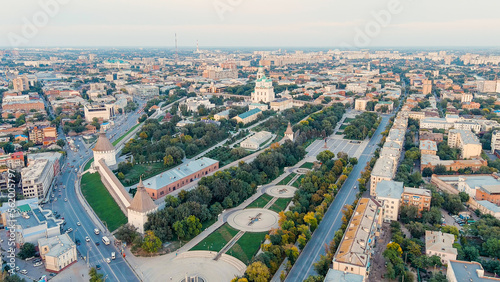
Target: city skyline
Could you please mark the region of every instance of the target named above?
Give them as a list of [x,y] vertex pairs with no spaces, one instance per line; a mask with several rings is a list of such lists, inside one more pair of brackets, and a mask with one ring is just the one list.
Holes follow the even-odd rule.
[[0,20],[0,31],[3,35],[0,40],[0,47],[42,47],[65,46],[91,47],[95,46],[146,47],[173,47],[176,33],[179,47],[195,46],[198,41],[201,47],[312,47],[337,48],[410,47],[439,47],[443,46],[466,47],[487,47],[500,46],[500,38],[491,35],[500,33],[500,21],[495,13],[497,2],[490,0],[470,5],[471,1],[406,1],[392,0],[375,3],[368,1],[352,3],[335,1],[331,2],[315,1],[305,4],[301,1],[293,1],[268,3],[260,0],[251,2],[228,0],[204,1],[198,0],[187,3],[180,1],[163,2],[150,0],[137,5],[118,5],[124,2],[110,1],[103,3],[93,0],[82,2],[66,0],[42,0],[28,6],[16,3],[9,3],[9,13]]

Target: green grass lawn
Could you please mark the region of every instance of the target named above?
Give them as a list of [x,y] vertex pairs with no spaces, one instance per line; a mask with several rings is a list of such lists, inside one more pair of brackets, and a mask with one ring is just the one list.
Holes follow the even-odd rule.
[[356,119],[354,118],[346,118],[344,121],[344,123],[349,123],[354,120]]
[[265,238],[267,232],[256,233],[250,232],[246,232],[226,254],[233,256],[237,258],[247,265],[248,265],[255,254],[256,254]]
[[84,171],[89,169],[91,165],[92,164],[94,159],[92,157],[87,163],[84,168]]
[[278,183],[277,185],[287,185],[290,180],[297,175],[295,174],[297,173],[291,173]]
[[279,198],[269,209],[273,211],[278,213],[285,210],[287,206],[292,199],[293,198]]
[[124,134],[114,141],[111,143],[115,146],[132,131],[140,125],[141,124],[137,124],[135,125]]
[[204,230],[216,222],[217,218],[213,218],[213,219],[208,220],[202,223],[202,229],[201,227],[202,232]]
[[128,186],[133,185],[139,182],[141,174],[144,180],[145,179],[152,177],[170,169],[174,167],[172,166],[168,167],[164,165],[162,161],[157,163],[145,164],[135,164],[130,171],[126,172],[124,180],[120,180],[124,186]]
[[249,208],[261,208],[265,206],[273,197],[267,194],[264,194],[258,198],[246,207]]
[[335,133],[337,134],[335,135],[343,135],[343,131],[339,131]]
[[191,249],[190,251],[198,250],[202,250],[219,251],[236,235],[239,231],[231,227],[226,223],[203,240]]
[[101,181],[99,173],[96,173],[91,174],[87,173],[82,176],[81,185],[81,189],[84,196],[94,211],[101,220],[102,221],[107,223],[108,230],[112,232],[117,229],[122,225],[127,223],[127,218],[121,210]]
[[306,176],[304,175],[302,175],[291,185],[297,188],[299,188],[302,178]]
[[339,129],[342,130],[344,130],[348,125],[344,123],[344,124],[341,125]]
[[314,165],[314,163],[308,162],[304,163],[304,164],[299,167],[302,168],[312,169]]

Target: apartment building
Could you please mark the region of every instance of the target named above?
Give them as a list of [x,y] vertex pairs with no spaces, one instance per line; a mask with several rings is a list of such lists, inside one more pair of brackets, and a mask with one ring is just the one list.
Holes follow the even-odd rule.
[[365,281],[369,272],[369,263],[372,252],[372,248],[375,243],[376,238],[379,234],[378,230],[381,224],[380,210],[380,206],[377,201],[369,198],[361,198],[358,203],[349,222],[348,226],[341,241],[332,261],[332,269],[335,271],[354,274],[362,277],[362,281]]
[[25,91],[29,90],[29,80],[27,76],[18,76],[18,77],[12,80],[14,91],[19,92]]
[[385,222],[397,221],[398,219],[399,208],[402,194],[404,190],[404,184],[405,183],[401,182],[382,180],[377,184],[376,191],[376,199],[381,205],[381,212],[382,220]]
[[102,120],[106,121],[113,117],[115,113],[114,114],[114,109],[113,105],[109,104],[105,104],[93,105],[88,104],[84,106],[84,110],[85,120],[88,122],[92,122],[94,118],[97,118],[98,120]]
[[430,190],[417,188],[405,187],[403,193],[401,197],[401,205],[409,205],[417,207],[419,215],[420,217],[423,210],[430,210],[431,205],[431,201],[432,195]]
[[484,270],[481,264],[477,262],[473,261],[467,261],[449,260],[447,270],[446,277],[449,282],[472,281],[489,282],[500,281],[500,278],[490,277],[484,275]]
[[45,159],[38,159],[33,162],[27,167],[22,169],[21,173],[22,179],[22,184],[23,196],[26,198],[38,198],[40,201],[44,198],[48,191],[54,177],[54,172],[51,164],[49,160]]
[[468,159],[476,157],[480,157],[482,150],[482,146],[478,138],[472,131],[468,130],[454,129],[450,129],[448,137],[448,146],[455,148],[459,148],[460,150],[461,158]]
[[45,263],[46,270],[52,272],[58,273],[74,263],[77,262],[77,258],[76,245],[71,239],[69,235],[66,233],[64,234],[55,236],[47,238],[43,238],[38,240],[38,248],[42,259]]
[[431,256],[435,255],[440,257],[443,264],[447,264],[451,260],[456,260],[457,253],[457,249],[452,247],[455,240],[455,235],[447,233],[443,233],[440,231],[432,231],[426,230],[425,235],[425,240],[426,252],[425,250],[427,256]]
[[56,142],[57,140],[57,131],[56,127],[46,126],[35,126],[30,128],[29,133],[29,140],[33,142],[34,144],[38,144],[49,145]]
[[375,164],[371,174],[370,181],[370,196],[375,197],[376,195],[376,188],[378,183],[384,180],[388,181],[392,180],[396,172],[398,162],[392,158],[385,156],[381,156]]
[[355,100],[355,110],[361,111],[365,111],[366,109],[367,103],[372,100],[369,98],[364,97]]
[[435,141],[427,140],[422,140],[421,138],[419,148],[422,155],[427,154],[432,155],[436,155],[436,154],[438,150],[437,145]]

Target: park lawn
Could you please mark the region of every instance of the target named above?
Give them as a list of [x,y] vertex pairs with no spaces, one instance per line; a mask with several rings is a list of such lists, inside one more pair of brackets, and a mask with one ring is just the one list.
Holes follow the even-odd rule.
[[239,231],[231,227],[226,223],[208,236],[203,240],[191,249],[189,251],[201,250],[220,251]]
[[344,123],[349,123],[354,120],[356,119],[354,118],[346,118],[344,121]]
[[263,208],[273,197],[267,194],[264,194],[258,198],[247,206],[246,208]]
[[348,125],[344,123],[344,124],[341,125],[339,129],[342,130],[344,130]]
[[202,227],[201,229],[202,231],[209,227],[217,221],[217,218],[213,218],[211,219],[206,221],[202,223]]
[[269,209],[273,211],[278,213],[285,210],[287,206],[292,199],[293,198],[280,198],[276,200],[276,201]]
[[337,130],[336,135],[343,135],[343,131],[338,131]]
[[146,164],[137,164],[133,165],[132,169],[125,174],[125,178],[119,181],[125,186],[133,185],[138,183],[140,179],[140,175],[144,179],[150,178],[168,170],[175,166],[165,166],[162,161],[158,162]]
[[246,232],[233,246],[226,254],[230,255],[240,260],[245,264],[248,265],[255,254],[256,254],[265,238],[268,233],[266,232],[255,233],[253,232]]
[[302,178],[306,177],[304,176],[306,175],[302,175],[291,185],[294,187],[299,188],[299,187],[301,183]]
[[93,162],[94,160],[92,157],[87,163],[84,168],[84,171],[88,170]]
[[314,165],[314,163],[308,162],[304,163],[304,164],[299,167],[302,168],[312,169]]
[[109,231],[112,232],[127,222],[127,218],[101,181],[99,173],[95,173],[91,174],[87,173],[82,176],[81,183],[81,189],[84,196],[94,211],[101,220],[101,221],[106,222]]
[[124,134],[121,136],[116,140],[111,143],[115,146],[132,131],[140,125],[140,123],[139,123],[135,125]]
[[292,179],[292,178],[296,176],[296,173],[291,173],[278,183],[277,185],[287,185]]

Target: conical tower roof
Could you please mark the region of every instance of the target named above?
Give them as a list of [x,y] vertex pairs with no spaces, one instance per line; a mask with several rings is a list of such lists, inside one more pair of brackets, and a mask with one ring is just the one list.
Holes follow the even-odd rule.
[[292,127],[290,122],[288,122],[288,126],[286,132],[285,130],[285,135],[292,134],[294,134],[293,129],[292,131]]
[[96,151],[111,151],[116,149],[114,147],[107,137],[103,129],[101,128],[98,139],[93,149],[91,149],[95,152]]
[[153,210],[157,207],[147,192],[144,186],[141,178],[139,183],[137,186],[137,191],[128,209],[130,209],[140,213],[145,213]]

